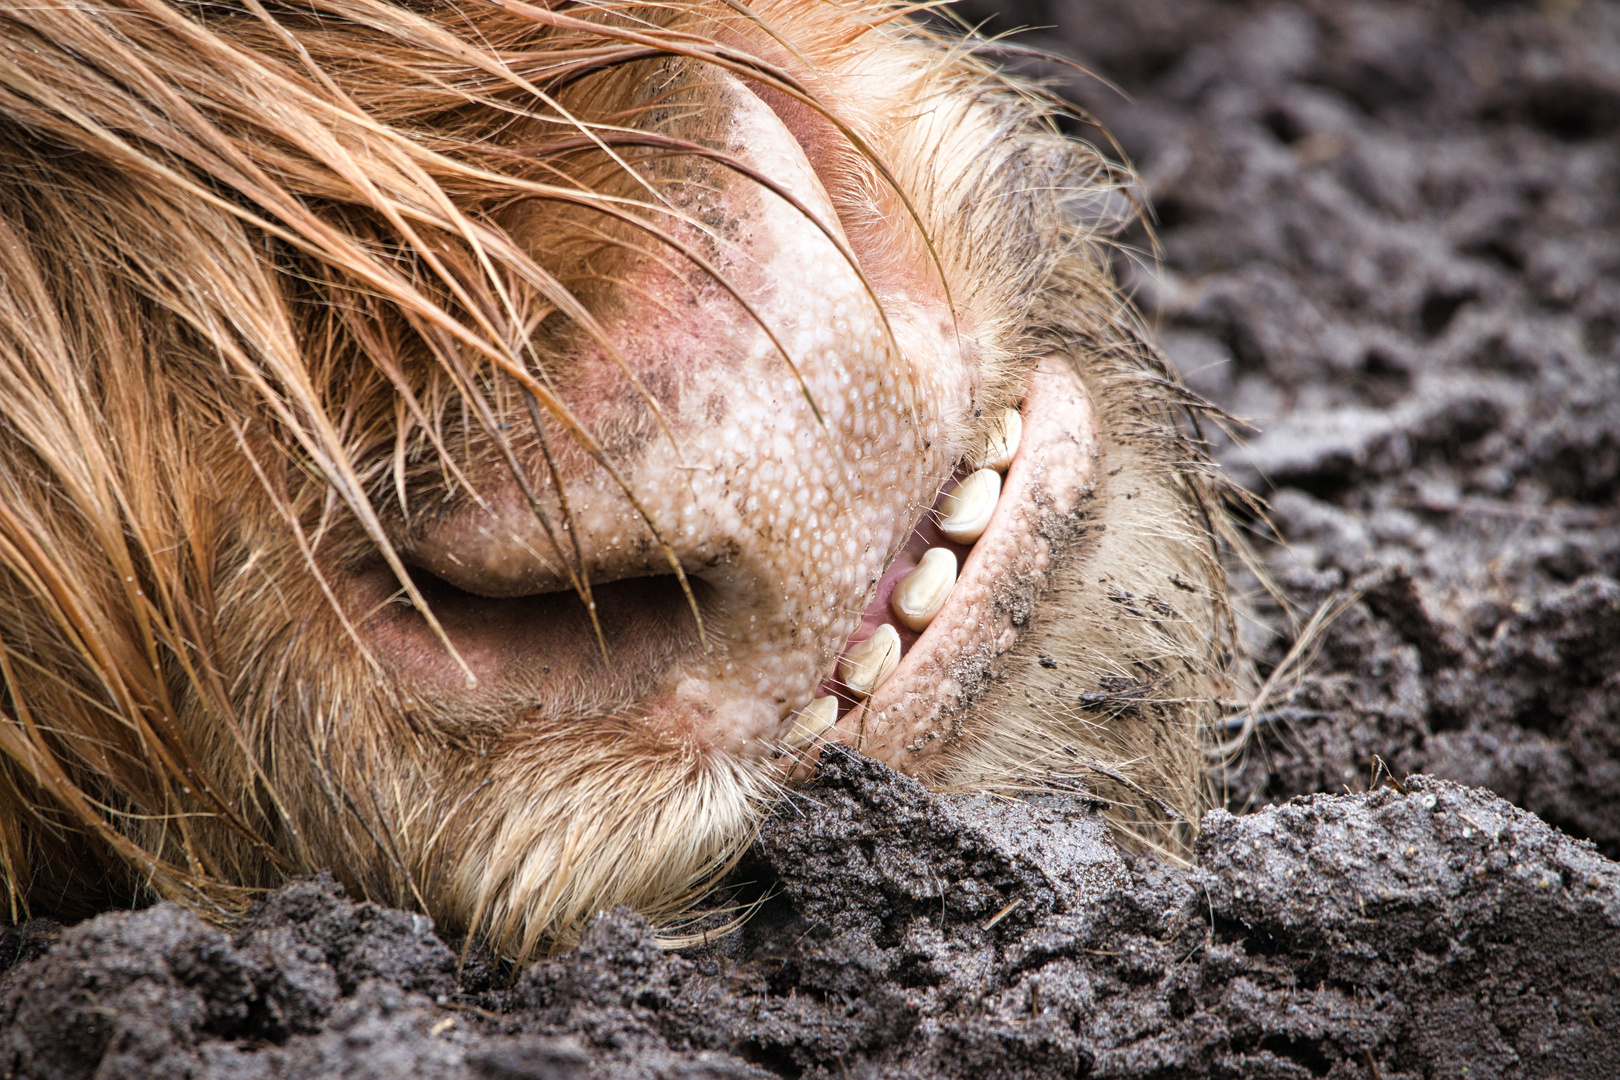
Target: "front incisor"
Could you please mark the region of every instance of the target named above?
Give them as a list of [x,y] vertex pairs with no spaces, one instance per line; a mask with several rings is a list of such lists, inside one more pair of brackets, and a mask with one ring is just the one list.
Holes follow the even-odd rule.
[[891,609],[898,620],[909,629],[918,632],[925,630],[947,601],[958,577],[955,554],[945,548],[931,548],[924,555],[917,566],[898,583],[891,596]]
[[785,747],[791,750],[799,750],[810,744],[836,723],[838,715],[838,700],[830,695],[814,699],[798,714],[795,724],[783,741]]
[[1002,483],[1000,474],[988,468],[982,468],[965,478],[945,499],[942,506],[945,515],[938,524],[941,532],[953,542],[968,545],[978,540],[987,527],[1001,494]]
[[1003,410],[993,427],[978,465],[1002,474],[1009,468],[1017,453],[1022,436],[1023,424],[1021,413],[1015,408],[1008,408]]
[[901,642],[897,631],[891,625],[882,624],[867,638],[850,646],[840,663],[840,677],[852,694],[863,697],[868,696],[897,668],[901,654]]

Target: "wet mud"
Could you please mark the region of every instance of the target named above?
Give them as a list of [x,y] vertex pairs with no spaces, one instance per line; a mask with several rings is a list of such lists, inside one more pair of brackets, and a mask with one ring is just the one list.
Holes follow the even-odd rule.
[[935,794],[873,762],[843,756],[761,836],[746,873],[771,888],[742,932],[675,953],[662,950],[645,921],[624,909],[599,916],[576,951],[514,973],[475,958],[466,968],[420,917],[345,900],[330,880],[300,881],[272,897],[248,931],[234,939],[172,905],[101,916],[67,930],[33,923],[0,942],[14,962],[0,984],[0,1068],[27,1077],[727,1078],[808,1077],[972,1078],[1121,1077],[1611,1077],[1620,1053],[1620,865],[1489,793],[1423,777],[1369,794],[1308,796],[1240,817],[1219,810],[1205,818],[1196,869],[1186,873],[1118,855],[1082,797],[1046,795],[1025,803]]
[[1026,57],[1111,131],[1142,172],[1163,260],[1120,257],[1139,299],[1194,390],[1255,428],[1210,438],[1231,475],[1270,500],[1271,533],[1256,519],[1257,551],[1280,596],[1248,574],[1249,637],[1270,693],[1228,733],[1245,748],[1216,778],[1230,809],[1206,816],[1191,870],[1115,850],[1083,795],[1051,793],[1020,801],[932,793],[876,764],[840,755],[768,825],[733,879],[732,901],[756,905],[741,931],[670,952],[632,912],[603,913],[574,952],[520,971],[436,934],[425,918],[349,899],[328,879],[300,881],[269,897],[246,930],[232,935],[168,904],[63,927],[46,919],[0,930],[0,1077],[93,1078],[1063,1077],[1614,1077],[1620,1057],[1620,719],[1620,4],[1592,2],[1248,3],[1209,0],[1053,1],[965,9],[995,31],[1041,26],[1017,40],[1072,57],[1123,89]]

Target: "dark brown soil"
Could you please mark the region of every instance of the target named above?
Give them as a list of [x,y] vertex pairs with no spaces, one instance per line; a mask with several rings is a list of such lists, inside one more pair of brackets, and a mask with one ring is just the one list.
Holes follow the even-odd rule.
[[1195,872],[1127,864],[1103,839],[1098,817],[1078,798],[1049,795],[1024,804],[934,794],[870,761],[841,757],[756,846],[750,874],[774,892],[742,933],[677,955],[661,951],[643,921],[625,910],[598,917],[577,951],[515,975],[475,963],[457,981],[455,956],[420,917],[343,900],[329,880],[298,883],[271,898],[250,930],[234,940],[173,905],[103,915],[64,932],[35,923],[0,941],[5,956],[24,955],[0,981],[0,1074],[33,1077],[267,1078],[886,1077],[895,1080],[1078,1077],[1561,1077],[1611,1080],[1620,1052],[1620,866],[1488,793],[1422,777],[1369,795],[1316,795],[1239,818],[1219,811],[1206,817]]
[[[1053,63],[1044,69],[1120,137],[1159,213],[1163,266],[1121,260],[1192,386],[1260,430],[1214,447],[1236,478],[1267,495],[1284,545],[1260,546],[1284,602],[1253,588],[1252,641],[1266,674],[1284,659],[1312,611],[1345,610],[1276,682],[1245,756],[1221,776],[1235,812],[1207,816],[1191,872],[1119,856],[1083,798],[1055,794],[1015,803],[933,794],[873,764],[841,756],[767,827],[736,881],[760,906],[741,933],[672,955],[628,912],[600,916],[578,951],[514,974],[473,950],[465,967],[422,917],[346,900],[328,880],[302,881],[271,897],[248,930],[234,938],[171,906],[106,914],[66,930],[46,920],[0,931],[0,1077],[83,1078],[1066,1077],[1603,1078],[1620,1069],[1620,782],[1620,64],[1620,3],[1052,0],[1002,7],[990,29],[1050,25],[1023,40],[1071,55],[1117,81],[1130,101]],[[1399,776],[1423,770],[1480,787],[1416,778],[1367,794],[1376,754]]]

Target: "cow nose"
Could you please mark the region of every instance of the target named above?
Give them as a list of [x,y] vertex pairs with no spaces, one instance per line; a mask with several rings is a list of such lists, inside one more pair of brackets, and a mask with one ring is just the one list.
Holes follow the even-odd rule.
[[704,250],[713,274],[693,274],[654,254],[624,262],[606,342],[586,340],[559,367],[568,374],[559,396],[593,445],[572,436],[556,418],[515,411],[509,419],[517,469],[498,470],[445,507],[418,511],[401,546],[407,560],[476,597],[513,597],[577,589],[579,584],[678,573],[703,584],[691,597],[706,647],[668,660],[647,707],[648,721],[734,751],[760,751],[780,740],[783,721],[808,702],[860,619],[865,600],[963,452],[974,387],[948,317],[904,294],[878,295],[854,262],[830,198],[793,134],[762,100],[736,79],[710,75],[701,88],[710,117],[719,99],[730,119],[723,151],[746,169],[704,165],[700,176],[666,189],[686,245]]

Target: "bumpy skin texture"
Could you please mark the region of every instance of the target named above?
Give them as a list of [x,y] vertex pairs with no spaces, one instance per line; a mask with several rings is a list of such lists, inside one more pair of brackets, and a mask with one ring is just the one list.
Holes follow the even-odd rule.
[[[0,724],[0,854],[15,913],[126,890],[177,898],[217,917],[240,909],[246,890],[326,867],[358,895],[414,906],[521,956],[570,940],[588,915],[620,901],[667,918],[739,851],[784,781],[812,770],[821,744],[841,740],[930,781],[981,786],[1077,779],[1112,800],[1115,820],[1148,845],[1183,850],[1202,804],[1200,734],[1223,691],[1228,638],[1212,485],[1181,431],[1177,396],[1103,267],[1113,169],[1056,130],[1040,101],[875,4],[848,9],[788,0],[749,13],[721,4],[555,10],[512,2],[460,12],[355,0],[275,9],[115,1],[0,9],[0,261],[0,485],[0,671],[8,704]],[[869,702],[808,744],[794,732],[928,529],[942,487],[973,464],[1008,408],[1022,409],[1026,434],[990,528],[964,557],[960,589]]]

